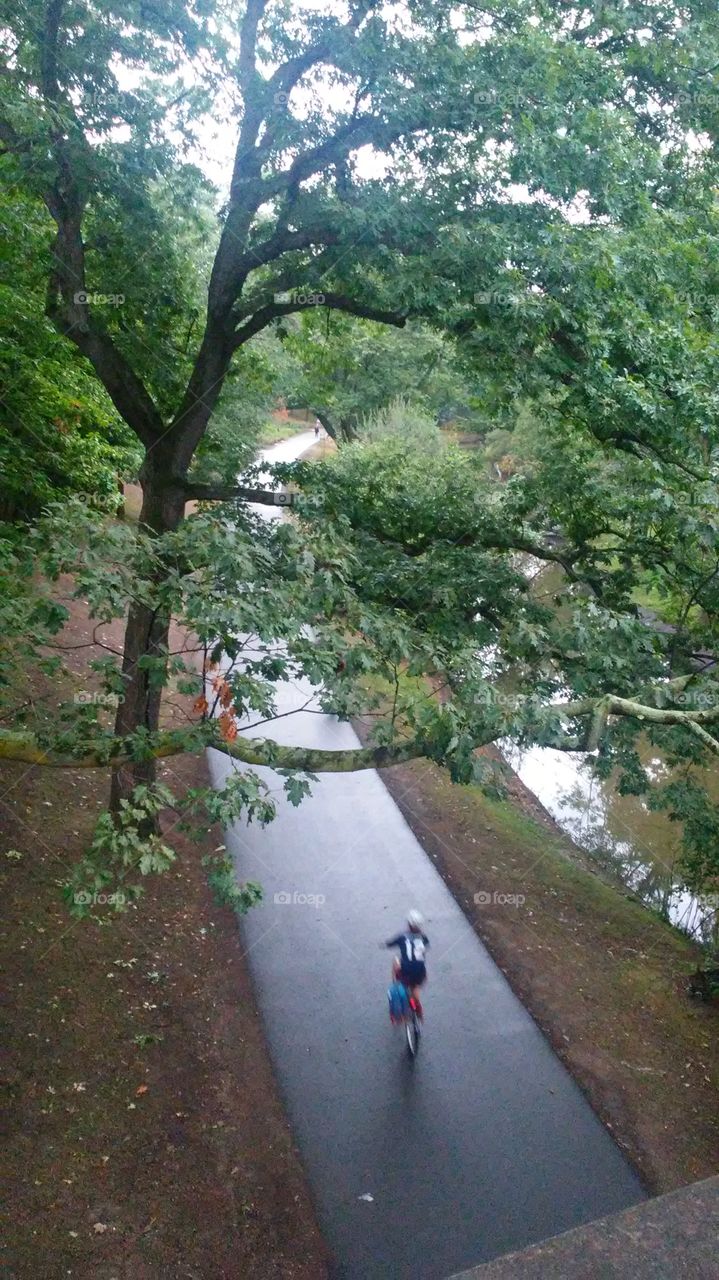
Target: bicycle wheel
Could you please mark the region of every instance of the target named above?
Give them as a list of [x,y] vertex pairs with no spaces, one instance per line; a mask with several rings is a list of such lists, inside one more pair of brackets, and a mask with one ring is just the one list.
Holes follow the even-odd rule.
[[405,1028],[409,1055],[414,1058],[418,1052],[421,1032],[419,1020],[415,1010],[411,1010],[409,1015],[405,1023]]

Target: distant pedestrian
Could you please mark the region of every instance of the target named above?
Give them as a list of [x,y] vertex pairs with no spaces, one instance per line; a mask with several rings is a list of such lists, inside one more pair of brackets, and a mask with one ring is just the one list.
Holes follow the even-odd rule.
[[316,418],[314,426],[314,434],[316,439],[318,439],[320,435],[321,426],[320,419]]

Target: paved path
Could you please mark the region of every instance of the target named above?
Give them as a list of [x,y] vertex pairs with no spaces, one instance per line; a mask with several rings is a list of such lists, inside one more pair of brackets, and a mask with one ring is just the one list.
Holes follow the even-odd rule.
[[[474,933],[375,772],[322,776],[311,798],[295,810],[280,800],[278,818],[265,830],[237,824],[226,836],[240,875],[262,881],[266,899],[242,925],[276,1071],[315,1196],[321,1225],[336,1261],[336,1275],[351,1280],[411,1277],[434,1280],[635,1203],[644,1197],[636,1176]],[[385,1005],[390,956],[377,945],[400,928],[411,905],[424,911],[431,940],[425,1035],[417,1062],[407,1061],[399,1032],[390,1026]],[[282,743],[344,748],[358,744],[352,728],[334,718],[305,711],[276,722],[270,733]],[[280,711],[303,704],[311,689],[294,685],[283,690]],[[232,766],[226,757],[210,752],[210,768],[218,785]],[[300,452],[305,437],[288,442]]]

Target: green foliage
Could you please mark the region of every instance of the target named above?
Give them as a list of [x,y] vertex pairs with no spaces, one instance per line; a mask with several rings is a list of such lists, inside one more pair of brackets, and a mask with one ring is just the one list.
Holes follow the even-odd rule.
[[188,813],[202,812],[204,820],[227,826],[243,816],[247,822],[257,821],[262,827],[273,820],[276,810],[274,803],[268,796],[268,787],[255,773],[235,771],[222,789],[216,790],[212,788],[190,789],[184,798],[183,807]]
[[102,908],[107,906],[116,912],[127,910],[143,893],[142,881],[136,878],[167,871],[177,856],[152,829],[161,810],[175,801],[167,788],[157,784],[152,787],[136,787],[131,801],[122,801],[119,813],[114,818],[108,813],[100,814],[90,849],[73,871],[71,878],[64,887],[64,895],[71,914],[79,918],[104,915]]
[[444,444],[436,421],[428,416],[425,411],[403,398],[397,397],[373,414],[366,415],[361,421],[358,434],[362,440],[370,442],[385,440],[392,441],[407,452],[438,455],[442,451]]
[[238,883],[234,865],[222,846],[214,854],[203,857],[203,865],[207,871],[208,882],[212,890],[214,898],[218,905],[230,907],[242,916],[262,900],[263,894],[261,886],[253,881]]
[[[118,815],[100,814],[89,851],[76,866],[63,889],[64,897],[72,915],[106,922],[109,914],[124,911],[137,902],[143,892],[142,876],[166,874],[176,860],[176,855],[155,829],[161,810],[176,806],[176,799],[166,787],[156,783],[152,787],[139,786],[134,789],[131,801],[121,801]],[[183,813],[203,818],[202,830],[209,822],[227,825],[242,816],[265,823],[274,817],[274,804],[265,798],[266,786],[253,774],[235,774],[223,790],[215,792],[212,788],[190,789],[182,799]],[[232,863],[223,846],[202,858],[214,896],[219,905],[227,905],[242,914],[262,899],[262,887],[252,881],[238,883]],[[186,819],[180,826],[191,830]]]
[[298,317],[289,317],[281,326],[284,350],[289,361],[284,386],[288,402],[311,406],[339,439],[368,434],[368,426],[401,397],[408,411],[438,421],[453,418],[472,424],[471,391],[455,360],[454,344],[440,333],[414,322],[401,329],[309,308]]
[[0,197],[0,459],[0,520],[26,520],[38,514],[48,503],[78,491],[88,500],[99,497],[119,502],[118,482],[121,477],[131,477],[139,465],[140,455],[136,439],[116,413],[104,391],[77,353],[59,336],[44,315],[45,287],[44,273],[50,256],[51,224],[38,202],[6,188]]
[[[257,47],[249,24],[212,4],[104,7],[77,0],[52,37],[52,11],[38,0],[3,6],[0,34],[8,69],[0,80],[1,168],[11,190],[1,209],[11,244],[0,307],[9,353],[0,369],[6,416],[0,450],[9,479],[4,514],[27,518],[50,506],[26,547],[2,544],[4,712],[35,730],[40,744],[149,762],[158,736],[140,714],[120,745],[95,706],[66,705],[50,725],[22,691],[22,662],[44,661],[64,614],[22,580],[66,573],[98,622],[143,609],[145,621],[176,619],[225,681],[212,698],[230,717],[273,717],[277,683],[305,674],[321,688],[321,705],[348,716],[361,709],[373,680],[388,681],[397,696],[375,727],[375,741],[390,745],[409,733],[459,781],[476,775],[475,743],[492,740],[583,742],[583,716],[566,726],[552,708],[558,698],[633,695],[693,669],[696,651],[717,653],[717,382],[716,27],[709,6],[603,4],[596,13],[574,11],[561,0],[517,4],[498,15],[430,0],[413,2],[410,24],[391,7],[336,14],[260,5]],[[227,481],[246,467],[267,408],[280,393],[322,410],[341,438],[361,437],[325,466],[277,470],[304,490],[295,522],[267,523],[240,501],[177,523],[164,517],[166,492],[190,479]],[[152,788],[137,792],[113,824],[102,823],[76,884],[94,893],[169,864],[158,837],[142,842],[163,798]],[[142,475],[160,510],[154,535],[112,522],[106,506],[72,499],[73,492],[113,496],[117,472],[138,464],[128,434],[67,339],[84,349],[105,389],[147,448]],[[94,673],[116,697],[139,671],[152,695],[175,678],[203,693],[193,664],[159,640],[122,668],[112,658]],[[215,125],[242,120],[240,160],[218,220],[213,189],[197,168],[198,144],[211,116]],[[686,825],[695,877],[711,880],[716,859],[712,815],[691,789],[664,796]],[[271,817],[271,803],[254,774],[242,773],[210,805],[214,818]],[[433,424],[458,407],[480,414],[489,452],[477,460],[442,445]],[[642,788],[635,757],[639,723],[608,725],[596,768],[621,767],[626,785]],[[299,303],[293,319],[276,300],[293,290],[342,300],[340,309],[410,321],[403,330],[333,315],[321,302]],[[684,727],[660,725],[651,735],[691,770],[704,763],[707,747]],[[671,616],[672,631],[645,626],[634,600],[647,583]],[[400,683],[400,674],[445,684],[446,702]],[[284,790],[294,804],[306,794],[309,778],[289,769]],[[544,594],[527,580],[548,562],[557,573]],[[492,483],[486,464],[508,456],[507,484]],[[92,303],[68,301],[80,269]],[[696,680],[706,698],[717,697],[711,673]],[[63,339],[43,319],[46,296]],[[61,233],[52,244],[43,200]],[[191,724],[184,741],[195,750],[202,737]],[[215,868],[230,893],[229,868]]]
[[699,775],[691,776],[684,774],[667,783],[649,796],[649,803],[654,808],[667,811],[671,820],[682,824],[682,872],[689,887],[699,893],[710,894],[719,902],[719,804],[711,800]]

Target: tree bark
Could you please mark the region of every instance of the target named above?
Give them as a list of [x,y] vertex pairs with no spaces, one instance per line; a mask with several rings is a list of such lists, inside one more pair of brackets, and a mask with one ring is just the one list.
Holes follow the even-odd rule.
[[[123,695],[116,714],[115,733],[122,738],[142,728],[155,733],[159,727],[163,682],[158,679],[158,671],[141,665],[143,657],[160,658],[166,667],[169,644],[170,613],[152,608],[140,601],[133,601],[129,607],[124,640],[123,673]],[[163,456],[165,451],[158,449],[147,454],[141,473],[143,500],[139,523],[156,536],[174,531],[183,520],[185,505],[184,483],[173,476],[172,458]],[[112,769],[110,806],[112,814],[118,814],[121,800],[129,798],[136,785],[153,783],[156,778],[156,760],[150,759]],[[156,586],[162,583],[163,571],[161,567],[156,572]]]

